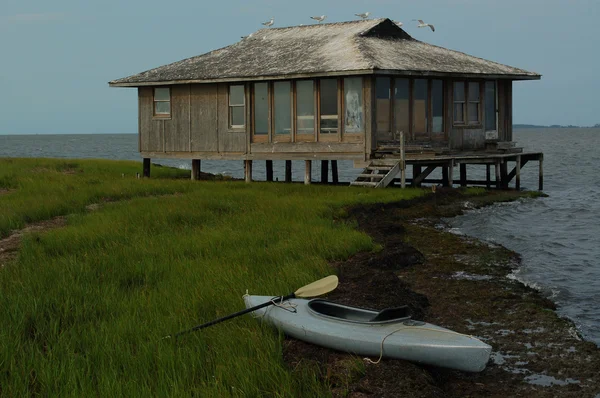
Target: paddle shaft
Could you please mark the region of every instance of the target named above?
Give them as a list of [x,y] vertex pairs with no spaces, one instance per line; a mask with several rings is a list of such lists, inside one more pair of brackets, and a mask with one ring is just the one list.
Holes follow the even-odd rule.
[[274,304],[274,302],[286,300],[291,299],[296,297],[294,293],[289,294],[289,295],[281,297],[281,296],[273,298],[272,300],[264,303],[257,306],[246,309],[229,315],[209,322],[204,324],[198,325],[188,330],[177,333],[174,337],[176,338],[182,335],[205,328],[209,327],[216,324],[248,313]]

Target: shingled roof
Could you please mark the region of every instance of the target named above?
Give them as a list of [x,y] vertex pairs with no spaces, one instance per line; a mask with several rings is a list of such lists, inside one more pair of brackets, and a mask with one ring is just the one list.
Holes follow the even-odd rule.
[[420,76],[452,76],[506,78],[518,80],[539,79],[539,74],[501,64],[422,42],[413,38],[388,18],[381,19],[277,28],[262,29],[227,47],[143,72],[135,75],[109,82],[111,86],[122,87],[167,84],[178,84],[308,77],[313,76],[364,74],[385,74],[389,73]]

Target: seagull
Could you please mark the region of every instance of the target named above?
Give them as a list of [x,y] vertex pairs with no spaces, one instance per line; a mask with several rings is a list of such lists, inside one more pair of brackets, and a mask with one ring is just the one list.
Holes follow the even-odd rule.
[[263,22],[262,25],[269,27],[271,27],[274,23],[274,17],[273,17],[269,20],[271,21]]
[[391,21],[394,22],[398,27],[402,27],[403,25],[403,23],[398,21]]
[[431,32],[435,32],[435,29],[433,25],[432,24],[428,24],[426,23],[422,20],[418,20],[419,23],[418,28],[430,27],[429,28],[433,31]]
[[370,12],[365,12],[367,13],[359,13],[354,15],[357,16],[363,19],[368,19],[368,18],[370,14]]
[[319,22],[320,23],[326,19],[326,15],[321,15],[323,16],[311,16],[310,18]]

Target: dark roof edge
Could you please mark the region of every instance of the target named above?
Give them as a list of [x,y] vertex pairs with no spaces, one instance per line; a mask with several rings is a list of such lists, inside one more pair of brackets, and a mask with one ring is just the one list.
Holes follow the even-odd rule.
[[253,76],[211,79],[177,80],[166,81],[121,83],[114,81],[108,83],[110,87],[138,87],[149,86],[170,85],[191,84],[196,83],[200,84],[215,83],[240,82],[256,81],[298,79],[307,78],[361,75],[393,75],[404,76],[427,77],[446,77],[467,78],[482,79],[529,80],[540,80],[542,75],[536,74],[523,75],[517,74],[494,74],[452,73],[429,71],[410,71],[388,70],[360,70],[297,74],[262,76]]

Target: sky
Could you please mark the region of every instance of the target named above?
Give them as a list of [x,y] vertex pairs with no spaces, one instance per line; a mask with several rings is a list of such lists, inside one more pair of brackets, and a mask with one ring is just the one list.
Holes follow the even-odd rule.
[[[202,0],[0,0],[0,134],[137,133],[137,94],[134,88],[109,88],[108,81],[127,76],[232,44],[244,36],[261,28],[260,23],[275,16],[275,27],[313,23],[309,16],[327,14],[327,22],[353,21],[355,13],[370,11],[372,17],[387,17],[404,23],[404,29],[416,39],[542,74],[542,80],[514,82],[514,123],[593,125],[600,122],[600,79],[598,73],[600,69],[600,0],[236,0],[206,1]],[[412,19],[422,19],[435,25],[436,31],[418,29]]]

